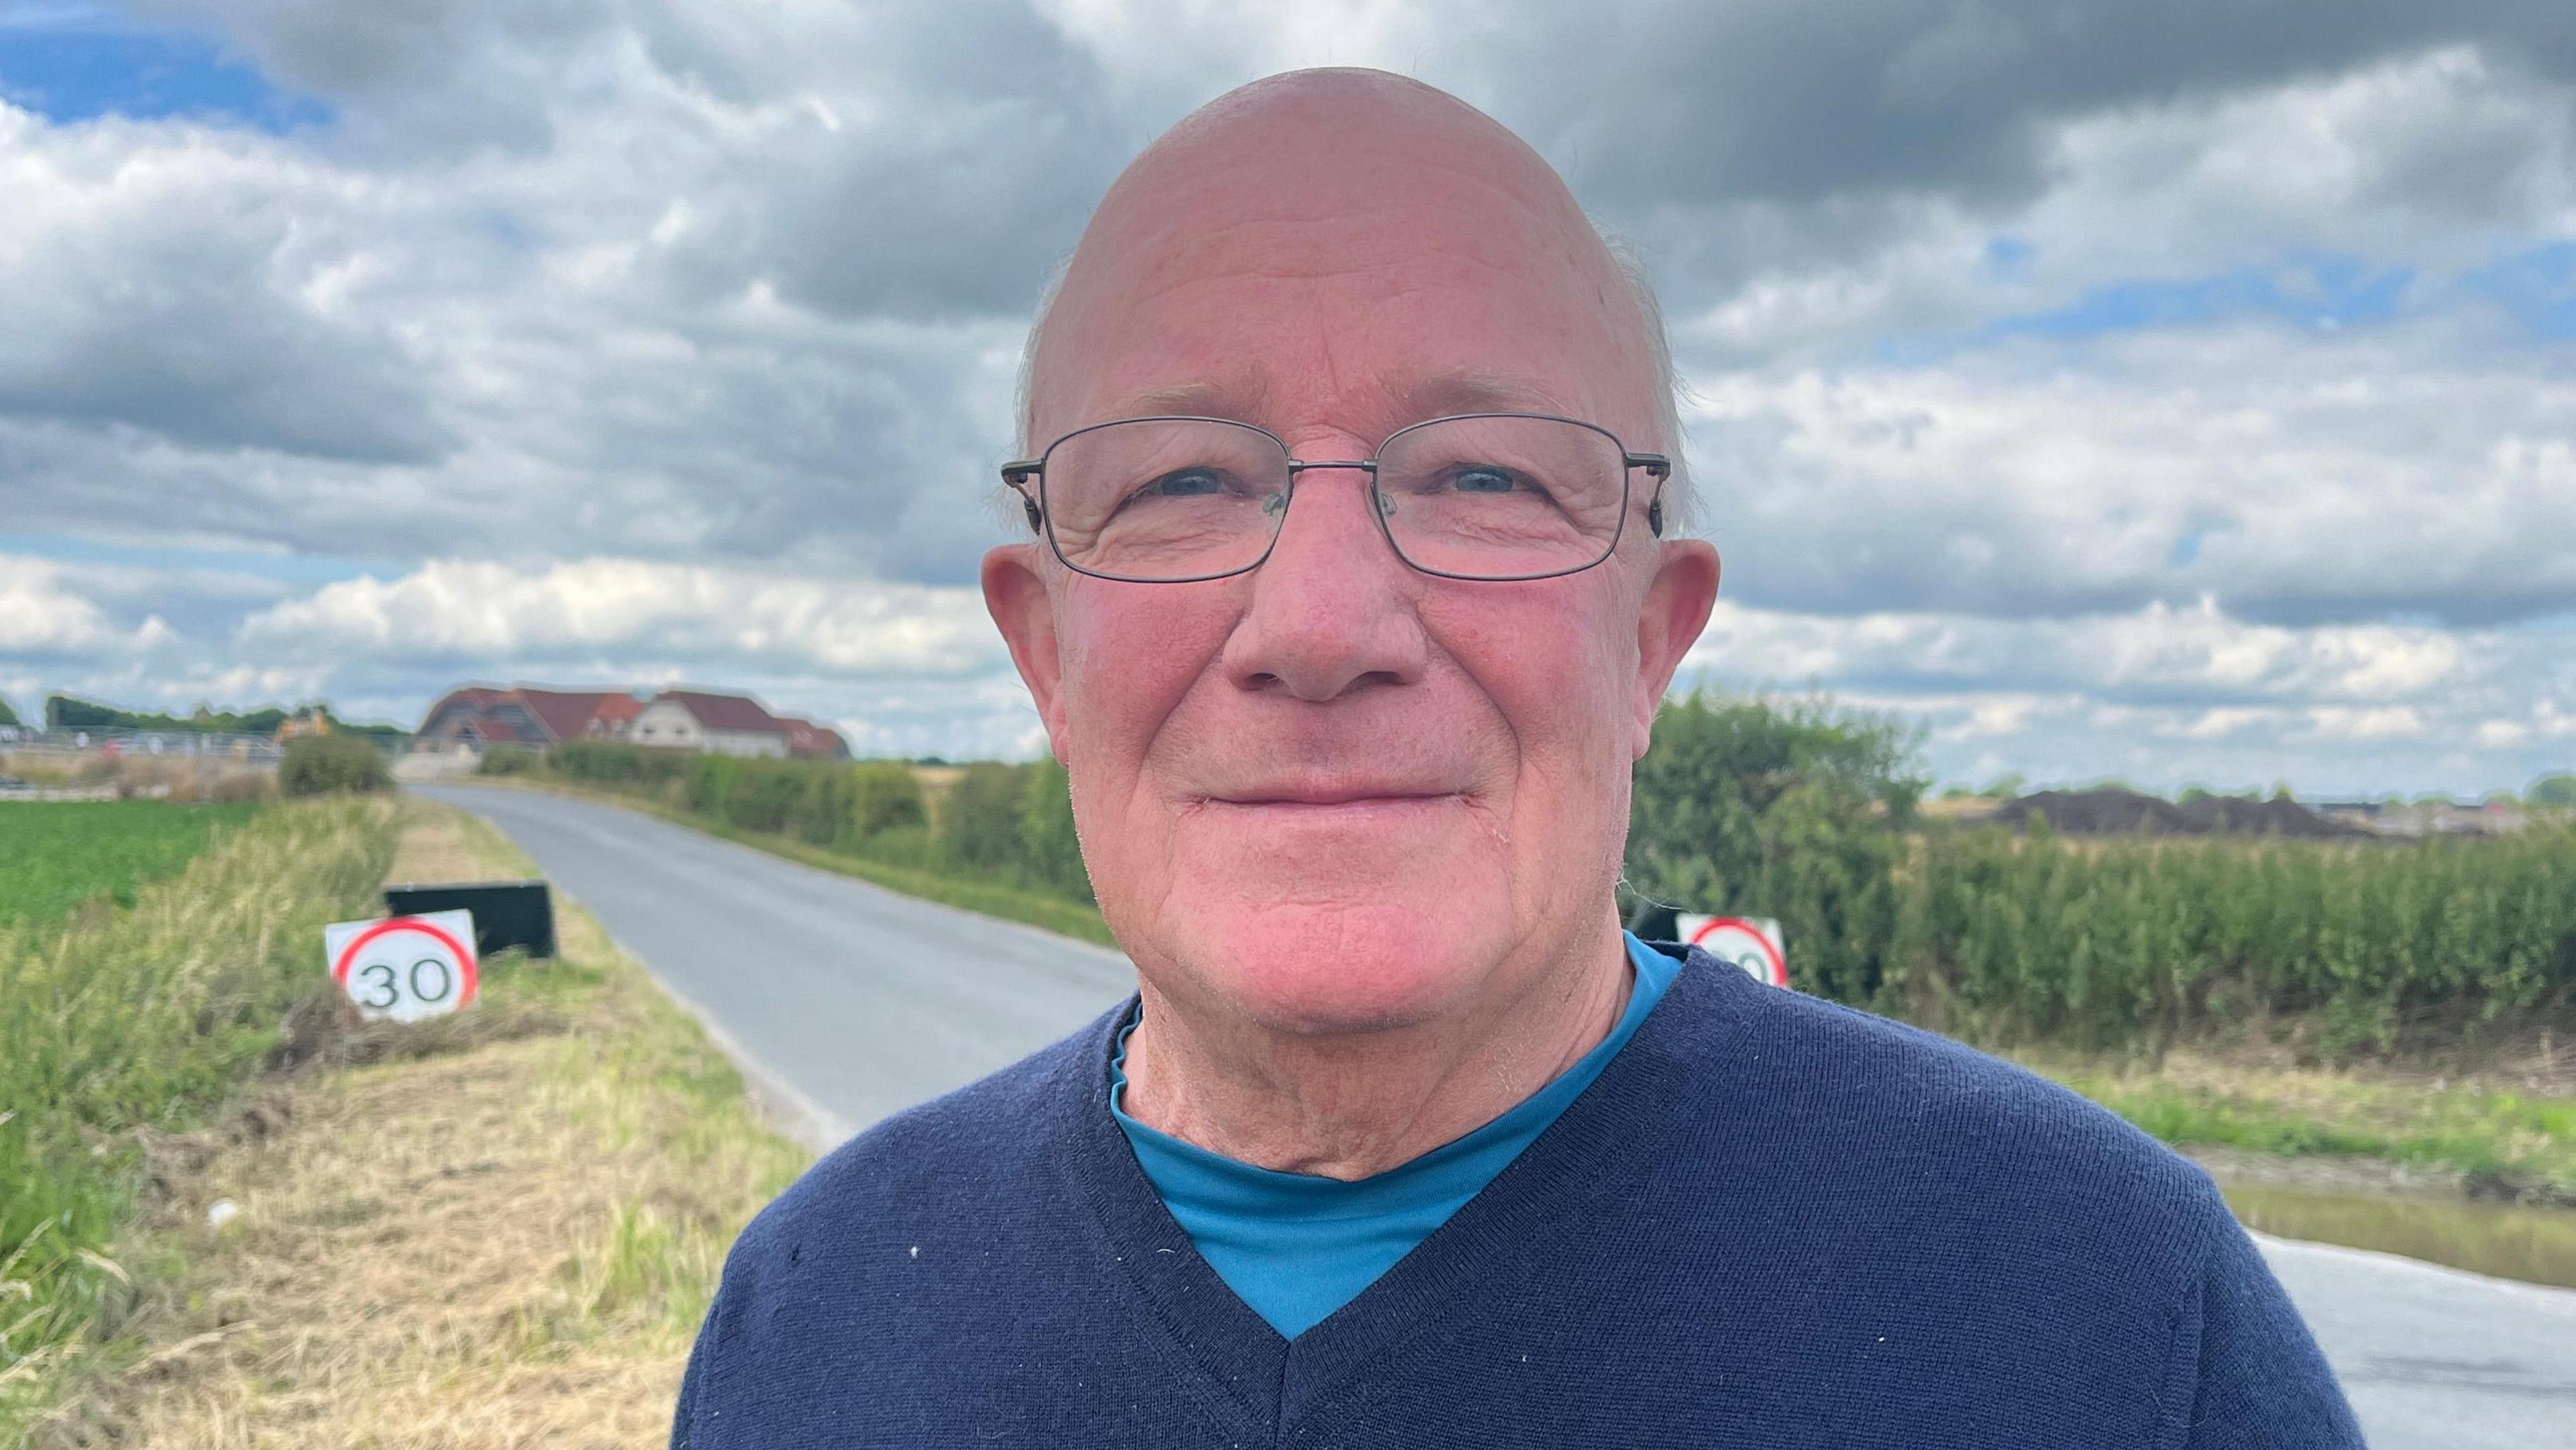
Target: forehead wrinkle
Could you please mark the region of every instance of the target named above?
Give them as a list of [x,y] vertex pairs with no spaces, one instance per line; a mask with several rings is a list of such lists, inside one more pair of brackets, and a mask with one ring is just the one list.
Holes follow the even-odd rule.
[[1534,377],[1506,371],[1406,368],[1370,381],[1365,391],[1376,396],[1367,403],[1336,399],[1325,404],[1325,411],[1343,416],[1290,416],[1271,407],[1275,392],[1268,376],[1254,372],[1145,387],[1119,395],[1099,418],[1085,419],[1078,426],[1124,418],[1171,415],[1218,418],[1261,426],[1281,433],[1309,423],[1345,425],[1358,435],[1382,437],[1409,425],[1439,417],[1482,412],[1532,412],[1584,418],[1581,408]]

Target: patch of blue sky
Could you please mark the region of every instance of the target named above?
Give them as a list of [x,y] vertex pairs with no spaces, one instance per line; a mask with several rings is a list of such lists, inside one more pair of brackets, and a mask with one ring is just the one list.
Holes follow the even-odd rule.
[[2269,317],[2320,328],[2359,326],[2394,319],[2405,302],[2417,275],[2411,266],[2376,269],[2354,257],[2329,256],[2298,259],[2283,266],[2239,269],[2189,279],[2124,279],[2091,288],[2065,307],[1997,319],[1985,328],[1987,337],[2028,336],[2078,338],[2154,328],[2206,325],[2251,317]]
[[230,121],[278,133],[328,123],[333,113],[320,101],[279,89],[249,63],[204,36],[136,27],[94,6],[62,5],[0,8],[0,98],[60,124],[113,115],[142,119],[181,117]]
[[[2063,305],[2042,310],[2007,314],[1957,330],[1876,338],[1868,349],[1873,361],[1894,366],[1927,366],[1967,350],[2023,337],[2071,343],[2126,333],[2219,325],[2251,319],[2280,320],[2308,330],[2325,331],[2389,322],[2421,301],[2417,270],[2408,266],[2375,267],[2361,259],[2337,254],[2305,254],[2264,266],[2247,266],[2195,277],[2114,279],[2087,288]],[[1998,236],[1987,243],[1981,268],[1986,282],[2009,286],[2026,280],[2037,249],[2016,237]]]
[[1987,275],[1995,281],[2013,281],[2025,276],[2038,249],[2025,239],[2007,235],[1990,238],[1984,250],[1984,264]]
[[172,572],[185,571],[250,576],[287,586],[309,588],[367,575],[393,577],[411,566],[398,559],[319,555],[248,549],[201,548],[158,544],[120,544],[59,535],[16,535],[0,533],[0,553],[34,557],[64,564],[87,564]]
[[2537,338],[2555,340],[2576,339],[2576,242],[2556,242],[2505,257],[2464,274],[2460,283],[2465,290],[2493,302]]

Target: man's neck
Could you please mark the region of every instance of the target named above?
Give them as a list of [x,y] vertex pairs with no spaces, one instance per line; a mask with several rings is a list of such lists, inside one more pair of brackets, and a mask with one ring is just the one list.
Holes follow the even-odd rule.
[[1144,1125],[1224,1156],[1275,1170],[1353,1180],[1386,1171],[1483,1126],[1537,1092],[1611,1034],[1626,1006],[1634,977],[1623,940],[1613,933],[1606,948],[1589,948],[1518,999],[1474,1020],[1442,1020],[1390,1031],[1346,1034],[1278,1034],[1217,1015],[1192,1012],[1146,985],[1142,1018],[1126,1043],[1124,1111]]

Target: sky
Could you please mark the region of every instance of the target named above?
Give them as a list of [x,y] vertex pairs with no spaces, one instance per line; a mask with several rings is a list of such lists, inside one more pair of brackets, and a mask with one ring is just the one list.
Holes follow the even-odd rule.
[[2305,796],[2510,790],[2576,764],[2576,13],[2562,0],[1940,0],[1217,4],[1215,0],[226,0],[0,0],[0,694],[30,715],[53,690],[153,709],[331,700],[344,716],[409,724],[458,681],[737,687],[841,726],[861,754],[1034,755],[1044,738],[973,587],[979,553],[1007,535],[991,497],[1030,308],[1112,176],[1153,135],[1227,88],[1301,65],[1377,65],[1447,88],[1525,136],[1649,263],[1673,333],[1688,455],[1725,568],[1723,597],[1682,683],[1814,695],[1919,721],[1935,778],[2295,788]]

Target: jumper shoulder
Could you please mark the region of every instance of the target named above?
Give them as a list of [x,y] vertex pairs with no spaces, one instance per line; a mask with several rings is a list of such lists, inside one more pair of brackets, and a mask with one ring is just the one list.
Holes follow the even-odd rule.
[[[1758,1110],[1768,1151],[1781,1159],[1917,1185],[1916,1208],[2005,1213],[2017,1222],[2118,1236],[2126,1255],[2158,1258],[2177,1284],[2193,1278],[2218,1233],[2236,1228],[2215,1186],[2201,1168],[2097,1104],[2014,1063],[1909,1025],[1821,999],[1725,978],[1726,963],[1693,955],[1701,1005],[1675,1047],[1700,1059],[1688,1075],[1705,1113]],[[1736,1028],[1720,1037],[1713,1026],[1732,1016]]]

